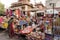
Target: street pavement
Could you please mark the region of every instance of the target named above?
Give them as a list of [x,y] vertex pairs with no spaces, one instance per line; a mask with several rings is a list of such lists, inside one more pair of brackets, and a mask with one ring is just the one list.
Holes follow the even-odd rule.
[[9,38],[9,36],[4,32],[0,32],[0,40],[19,40],[15,38]]

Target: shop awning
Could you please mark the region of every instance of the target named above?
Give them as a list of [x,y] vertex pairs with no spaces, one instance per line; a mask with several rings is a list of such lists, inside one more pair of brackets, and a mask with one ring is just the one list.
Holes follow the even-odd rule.
[[[53,14],[53,9],[48,9],[47,11],[46,9],[46,14]],[[54,14],[58,14],[58,12],[55,8],[54,10]]]

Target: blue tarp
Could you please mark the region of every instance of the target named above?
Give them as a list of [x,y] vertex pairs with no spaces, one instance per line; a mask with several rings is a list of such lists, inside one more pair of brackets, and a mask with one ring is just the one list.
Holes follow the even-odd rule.
[[23,20],[20,20],[19,24],[21,25],[26,24],[27,24],[27,22]]

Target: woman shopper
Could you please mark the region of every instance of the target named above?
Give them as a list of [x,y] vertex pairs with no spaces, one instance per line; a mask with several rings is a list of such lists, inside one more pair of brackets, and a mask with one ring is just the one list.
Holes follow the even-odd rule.
[[8,22],[8,34],[11,39],[14,35],[14,18],[11,18]]

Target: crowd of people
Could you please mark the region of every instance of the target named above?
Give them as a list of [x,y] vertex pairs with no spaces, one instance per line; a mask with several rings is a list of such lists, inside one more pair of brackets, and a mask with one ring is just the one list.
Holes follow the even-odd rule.
[[[0,28],[2,28],[8,30],[9,37],[13,37],[15,34],[15,32],[19,33],[24,32],[22,33],[26,32],[24,33],[29,33],[28,38],[28,39],[32,39],[36,38],[36,39],[37,40],[37,38],[39,38],[38,40],[40,40],[40,39],[43,40],[45,39],[45,33],[50,34],[52,34],[52,24],[53,26],[52,21],[53,19],[50,17],[43,16],[39,17],[37,17],[31,16],[33,17],[29,16],[26,16],[26,15],[18,17],[18,19],[16,16],[12,16],[6,15],[8,16],[0,16]],[[23,30],[23,31],[22,32],[22,30]],[[28,30],[28,31],[27,32],[27,30]],[[33,35],[33,36],[32,37],[32,35]],[[39,37],[39,35],[40,35],[40,36]],[[42,36],[41,37],[41,35],[42,35]],[[49,40],[50,40],[50,39],[49,38]]]

